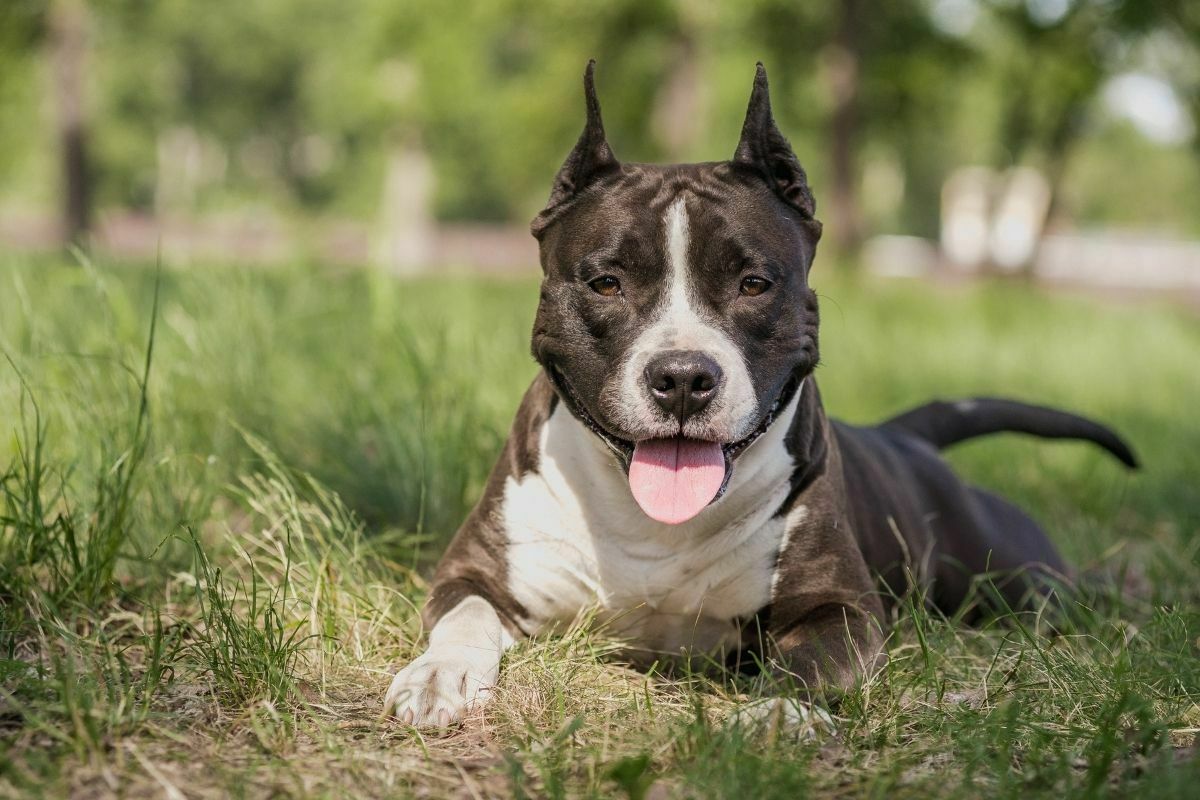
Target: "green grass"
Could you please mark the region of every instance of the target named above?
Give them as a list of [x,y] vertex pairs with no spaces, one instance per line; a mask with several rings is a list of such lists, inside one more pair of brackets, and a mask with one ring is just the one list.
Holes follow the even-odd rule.
[[1041,294],[1021,286],[854,282],[817,272],[823,307],[821,387],[828,409],[849,421],[870,421],[936,395],[1000,394],[1065,405],[1113,423],[1137,446],[1146,467],[1134,476],[1087,446],[1001,437],[966,445],[950,455],[962,472],[1031,508],[1074,561],[1122,575],[1127,596],[1080,612],[1071,634],[1051,638],[1008,624],[973,630],[910,607],[897,615],[889,665],[841,703],[838,736],[809,743],[733,724],[729,713],[757,690],[744,682],[640,674],[613,660],[613,644],[581,624],[563,635],[521,644],[506,657],[499,691],[482,724],[437,738],[377,719],[390,672],[420,651],[424,573],[475,499],[534,367],[526,351],[536,284],[455,277],[399,282],[368,273],[199,267],[161,272],[146,268],[5,259],[0,266],[0,563],[0,796],[715,796],[1193,796],[1200,769],[1194,742],[1200,726],[1200,417],[1200,319],[1163,303],[1120,304]]

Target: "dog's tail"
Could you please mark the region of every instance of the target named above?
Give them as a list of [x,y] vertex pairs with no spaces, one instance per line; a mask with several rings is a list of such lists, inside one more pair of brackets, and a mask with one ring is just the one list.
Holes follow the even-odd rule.
[[1108,427],[1080,416],[1056,409],[996,398],[977,398],[953,402],[935,401],[911,410],[885,422],[882,427],[898,428],[927,441],[940,449],[968,439],[1000,432],[1018,432],[1045,438],[1079,439],[1094,442],[1132,469],[1138,468],[1138,461],[1130,446]]

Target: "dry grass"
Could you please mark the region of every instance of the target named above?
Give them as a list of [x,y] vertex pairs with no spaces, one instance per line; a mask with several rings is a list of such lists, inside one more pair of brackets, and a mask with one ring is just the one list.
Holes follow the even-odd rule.
[[[836,285],[826,324],[826,400],[858,417],[896,407],[896,398],[866,398],[864,381],[929,394],[953,392],[961,382],[991,393],[1036,377],[1048,398],[1096,407],[1085,356],[1097,345],[1125,372],[1105,371],[1107,412],[1138,441],[1150,470],[1134,482],[1083,450],[991,441],[954,456],[961,469],[1032,506],[1077,561],[1110,568],[1136,589],[1077,608],[1072,629],[1057,638],[1002,621],[974,630],[910,604],[897,613],[889,663],[837,706],[838,733],[807,740],[779,727],[739,724],[732,713],[747,701],[791,690],[727,676],[643,673],[621,665],[617,645],[587,621],[515,648],[506,656],[495,700],[470,724],[434,736],[379,718],[380,702],[394,670],[420,652],[424,569],[475,496],[530,368],[523,354],[528,286],[504,284],[396,284],[324,275],[165,274],[153,349],[145,339],[153,286],[144,273],[13,264],[0,305],[0,343],[13,368],[0,384],[6,469],[0,476],[0,796],[713,797],[878,796],[1192,796],[1200,771],[1194,743],[1200,726],[1199,499],[1194,481],[1200,433],[1185,410],[1200,381],[1186,358],[1200,341],[1200,326],[1189,316],[1055,301],[1014,289],[929,298],[915,288]],[[909,353],[909,362],[860,346],[863,336]],[[1100,331],[1116,314],[1126,337]],[[1041,346],[1051,330],[1066,357]]]

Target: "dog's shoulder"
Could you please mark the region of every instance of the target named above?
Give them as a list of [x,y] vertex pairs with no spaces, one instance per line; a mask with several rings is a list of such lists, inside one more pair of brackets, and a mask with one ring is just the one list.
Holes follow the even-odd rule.
[[540,463],[541,440],[542,430],[559,404],[559,399],[545,371],[539,370],[522,399],[513,422],[501,461],[506,463],[507,469],[503,475],[493,475],[497,478],[513,476],[518,480],[527,474],[538,470]]
[[455,535],[439,563],[433,580],[434,588],[427,599],[423,614],[426,624],[431,625],[468,595],[477,594],[490,598],[511,628],[518,628],[529,612],[509,590],[509,533],[504,518],[504,500],[507,485],[537,473],[540,466],[542,431],[558,405],[558,398],[545,373],[539,370],[520,403],[503,450],[493,466],[480,498]]

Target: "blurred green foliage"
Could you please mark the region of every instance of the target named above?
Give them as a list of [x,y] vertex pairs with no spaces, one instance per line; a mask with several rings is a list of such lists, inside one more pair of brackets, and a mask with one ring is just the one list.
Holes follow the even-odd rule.
[[[86,92],[96,203],[148,211],[161,191],[163,163],[180,158],[171,139],[195,143],[195,190],[188,212],[266,207],[281,212],[371,218],[379,203],[389,152],[416,144],[428,151],[437,177],[435,212],[440,218],[523,221],[536,211],[581,122],[579,76],[587,58],[596,56],[606,120],[618,156],[630,160],[711,160],[727,158],[734,144],[755,60],[765,60],[771,71],[777,116],[809,170],[820,200],[840,183],[854,184],[868,229],[935,233],[941,184],[951,169],[962,164],[1035,164],[1063,186],[1067,213],[1086,223],[1165,226],[1200,234],[1200,193],[1194,144],[1160,144],[1116,131],[1097,98],[1110,76],[1144,70],[1168,81],[1192,118],[1200,107],[1200,10],[1186,0],[845,0],[819,4],[782,0],[587,0],[466,0],[452,5],[428,0],[6,0],[0,4],[0,202],[45,210],[56,205],[53,71],[48,65],[54,7],[75,4],[87,14]],[[842,138],[855,158],[840,174],[830,155]],[[1123,164],[1121,193],[1094,190]],[[1171,204],[1159,203],[1162,175],[1177,176]],[[847,96],[851,129],[838,128],[835,117]],[[1153,164],[1147,175],[1137,168],[1143,157]]]

